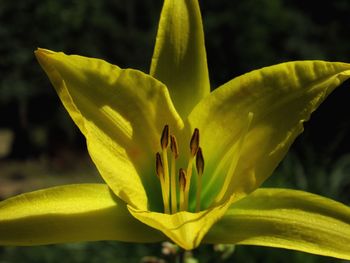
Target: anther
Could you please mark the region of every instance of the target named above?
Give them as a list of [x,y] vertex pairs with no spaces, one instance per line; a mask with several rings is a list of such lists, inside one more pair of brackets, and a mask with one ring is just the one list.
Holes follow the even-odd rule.
[[203,174],[204,168],[204,160],[201,147],[199,147],[196,155],[196,166],[198,174],[199,175],[201,176]]
[[185,169],[181,168],[179,170],[179,180],[180,190],[183,191],[184,191],[186,184],[186,173]]
[[199,146],[196,156],[196,160],[197,176],[197,180],[196,205],[196,212],[199,212],[200,210],[201,191],[202,189],[202,177],[204,169],[204,160],[202,152],[202,150]]
[[199,131],[196,127],[191,138],[190,145],[191,155],[194,157],[197,152],[197,151],[199,147]]
[[171,139],[170,148],[171,150],[174,155],[175,159],[177,159],[179,154],[177,140],[176,142],[176,137],[174,135],[170,135],[170,141]]
[[169,143],[169,126],[167,125],[165,125],[162,132],[160,143],[161,143],[161,147],[163,150],[167,148]]
[[180,190],[179,205],[179,210],[181,211],[185,211],[186,209],[185,202],[185,198],[186,180],[186,171],[182,168],[180,168],[179,173],[179,186]]
[[159,178],[163,178],[164,180],[164,170],[160,154],[158,151],[156,154],[156,171],[157,175]]

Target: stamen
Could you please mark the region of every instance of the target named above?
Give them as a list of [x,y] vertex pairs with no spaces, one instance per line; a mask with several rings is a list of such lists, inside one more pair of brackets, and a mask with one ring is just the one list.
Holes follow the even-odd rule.
[[156,170],[158,178],[160,179],[162,196],[163,200],[164,209],[164,213],[170,214],[168,201],[169,201],[168,195],[165,188],[165,187],[164,168],[162,162],[160,154],[157,151],[156,156]]
[[186,185],[185,194],[185,209],[188,210],[189,195],[189,191],[191,182],[192,172],[193,161],[196,154],[198,150],[199,146],[199,131],[196,127],[191,138],[190,145],[190,156],[187,168],[187,176],[186,181],[187,181]]
[[167,199],[166,198],[167,206],[169,206],[168,201],[169,203],[170,189],[170,183],[169,176],[167,150],[169,143],[169,126],[167,125],[165,125],[162,132],[160,143],[161,143],[162,153],[164,172],[164,189]]
[[191,138],[190,145],[191,155],[194,157],[196,154],[199,147],[199,131],[196,127],[194,131],[194,132]]
[[196,166],[198,174],[202,175],[204,170],[204,158],[203,156],[201,147],[200,146],[197,152],[196,159]]
[[184,211],[186,210],[185,203],[185,196],[186,180],[186,171],[182,168],[180,168],[179,173],[179,186],[180,190],[179,205],[179,211]]
[[170,145],[171,150],[173,153],[175,157],[175,159],[177,159],[179,154],[177,141],[175,136],[174,135],[170,135],[171,144]]
[[170,148],[172,153],[171,164],[171,172],[170,177],[171,183],[170,181],[171,199],[171,207],[172,213],[176,213],[177,211],[177,204],[176,185],[176,158],[177,160],[179,154],[178,149],[178,147],[176,139],[174,135],[170,135],[171,145],[170,143]]
[[160,141],[162,150],[166,149],[168,147],[169,141],[169,126],[167,125],[165,125],[162,132],[161,139]]
[[197,183],[196,202],[196,212],[199,212],[200,210],[201,191],[202,187],[202,177],[204,169],[204,160],[202,152],[202,150],[199,146],[196,156],[196,160],[197,176]]
[[[196,157],[197,178],[196,207],[195,211],[200,211],[200,202],[202,186],[202,178],[204,167],[204,160],[202,150],[199,146],[199,130],[196,128],[193,133],[189,144],[190,152],[187,167],[187,169],[180,168],[178,175],[178,181],[177,183],[176,162],[179,156],[179,150],[176,137],[170,133],[169,125],[165,125],[162,132],[160,140],[161,152],[156,153],[156,172],[160,180],[164,209],[164,213],[168,214],[172,213],[173,214],[179,211],[188,211],[190,186],[193,169],[193,162]],[[168,148],[170,148],[171,160],[171,165],[169,168],[168,159]]]

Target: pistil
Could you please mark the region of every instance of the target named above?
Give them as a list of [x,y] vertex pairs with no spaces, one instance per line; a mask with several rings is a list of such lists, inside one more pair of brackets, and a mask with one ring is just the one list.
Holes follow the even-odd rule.
[[176,213],[177,211],[177,202],[176,183],[176,159],[177,159],[179,154],[178,149],[178,147],[176,139],[174,135],[171,135],[170,138],[171,142],[170,144],[170,148],[172,153],[171,164],[171,175],[170,173],[171,181],[170,183],[171,187],[171,207],[172,213]]

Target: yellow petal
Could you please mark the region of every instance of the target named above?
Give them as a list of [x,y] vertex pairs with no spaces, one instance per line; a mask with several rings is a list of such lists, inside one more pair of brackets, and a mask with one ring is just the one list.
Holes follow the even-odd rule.
[[171,215],[167,214],[139,210],[128,206],[130,213],[136,218],[145,224],[161,231],[174,242],[186,250],[190,250],[199,246],[205,234],[207,233],[214,223],[222,217],[232,202],[232,198],[223,204],[219,205],[214,208],[197,213],[185,212],[180,212]]
[[350,64],[318,61],[303,61],[299,62],[289,62],[256,70],[236,78],[215,90],[212,94],[201,101],[189,116],[189,120],[192,126],[200,129],[202,149],[208,163],[206,172],[203,177],[203,192],[213,196],[207,200],[213,199],[220,190],[230,162],[220,167],[220,171],[215,170],[220,161],[234,159],[234,156],[225,156],[226,153],[230,153],[230,147],[239,141],[243,131],[247,124],[247,117],[251,111],[254,116],[241,151],[238,163],[231,180],[225,199],[235,193],[237,197],[241,197],[257,188],[271,173],[284,156],[297,135],[303,131],[303,122],[309,119],[310,115],[332,91],[350,76]]
[[102,60],[73,55],[69,56],[64,54],[42,49],[35,52],[38,60],[50,79],[67,110],[86,138],[89,152],[92,158],[104,179],[114,192],[127,203],[143,209],[147,208],[147,200],[143,184],[148,190],[147,197],[156,199],[158,189],[152,190],[152,186],[158,184],[153,165],[154,153],[159,149],[159,137],[165,124],[180,129],[183,124],[172,104],[167,90],[164,85],[148,75],[138,71],[129,69],[123,70]]
[[258,189],[250,195],[243,199],[233,204],[228,210],[224,217],[219,221],[213,227],[205,238],[204,242],[211,243],[224,243],[254,245],[276,247],[297,250],[310,253],[350,260],[350,208],[336,201],[320,196],[300,191],[284,189]]
[[150,228],[133,218],[128,211],[124,202],[115,196],[105,184],[80,184],[78,185],[69,185],[50,188],[20,195],[0,202],[0,245],[35,245],[84,241],[113,240],[133,242],[156,242],[164,239],[160,232]]
[[150,74],[164,83],[168,87],[175,106],[182,117],[186,117],[195,105],[205,96],[210,93],[210,87],[205,47],[204,42],[204,36],[201,17],[198,0],[165,0],[161,14],[154,52],[151,65]]

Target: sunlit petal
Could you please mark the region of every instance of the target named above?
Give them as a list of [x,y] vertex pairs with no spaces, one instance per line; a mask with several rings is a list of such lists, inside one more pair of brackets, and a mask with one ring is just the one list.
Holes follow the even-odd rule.
[[204,36],[199,5],[197,0],[165,0],[161,15],[151,67],[150,74],[167,85],[174,103],[174,104],[182,117],[186,117],[195,105],[205,96],[210,93],[210,87],[205,47],[204,44]]
[[224,217],[214,225],[205,238],[204,242],[213,243],[223,243],[256,245],[276,247],[291,249],[327,256],[335,257],[345,259],[350,259],[350,208],[342,204],[327,198],[305,192],[285,189],[258,189],[250,195],[234,204],[230,207]]
[[162,232],[174,242],[183,248],[189,250],[193,249],[200,245],[203,238],[215,222],[223,216],[233,200],[228,200],[227,202],[214,208],[197,213],[183,212],[179,212],[172,215],[147,211],[141,211],[128,206],[128,208],[133,216],[142,222]]
[[80,184],[78,185],[70,185],[55,187],[19,195],[0,202],[0,245],[35,245],[70,242],[85,241],[112,240],[135,242],[156,242],[164,239],[161,233],[141,223],[132,217],[128,211],[124,202],[115,196],[111,190],[105,184]]
[[[350,76],[350,65],[343,63],[335,63],[319,61],[302,61],[298,62],[289,62],[256,70],[236,78],[215,90],[212,94],[201,101],[189,116],[189,121],[193,127],[198,127],[201,131],[201,139],[204,156],[214,165],[207,165],[207,176],[203,176],[203,185],[205,193],[214,197],[221,188],[227,169],[230,164],[230,157],[224,155],[230,152],[230,148],[238,142],[246,125],[248,113],[253,113],[253,118],[240,155],[240,159],[231,180],[229,190],[226,194],[226,199],[234,192],[238,197],[248,193],[257,188],[271,173],[284,156],[293,141],[303,130],[303,122],[309,119],[310,115],[332,91]],[[219,167],[221,171],[216,171],[217,165],[224,159],[228,160],[226,165]]]
[[[67,110],[86,138],[89,151],[91,156],[104,179],[117,195],[129,204],[146,209],[147,203],[144,187],[151,189],[156,180],[153,171],[153,159],[159,143],[159,135],[165,123],[179,129],[183,126],[182,121],[173,106],[166,87],[155,79],[139,71],[127,69],[123,70],[102,60],[73,55],[69,56],[61,53],[40,49],[36,53],[37,58],[49,77]],[[147,198],[151,198],[157,191],[149,190]]]

